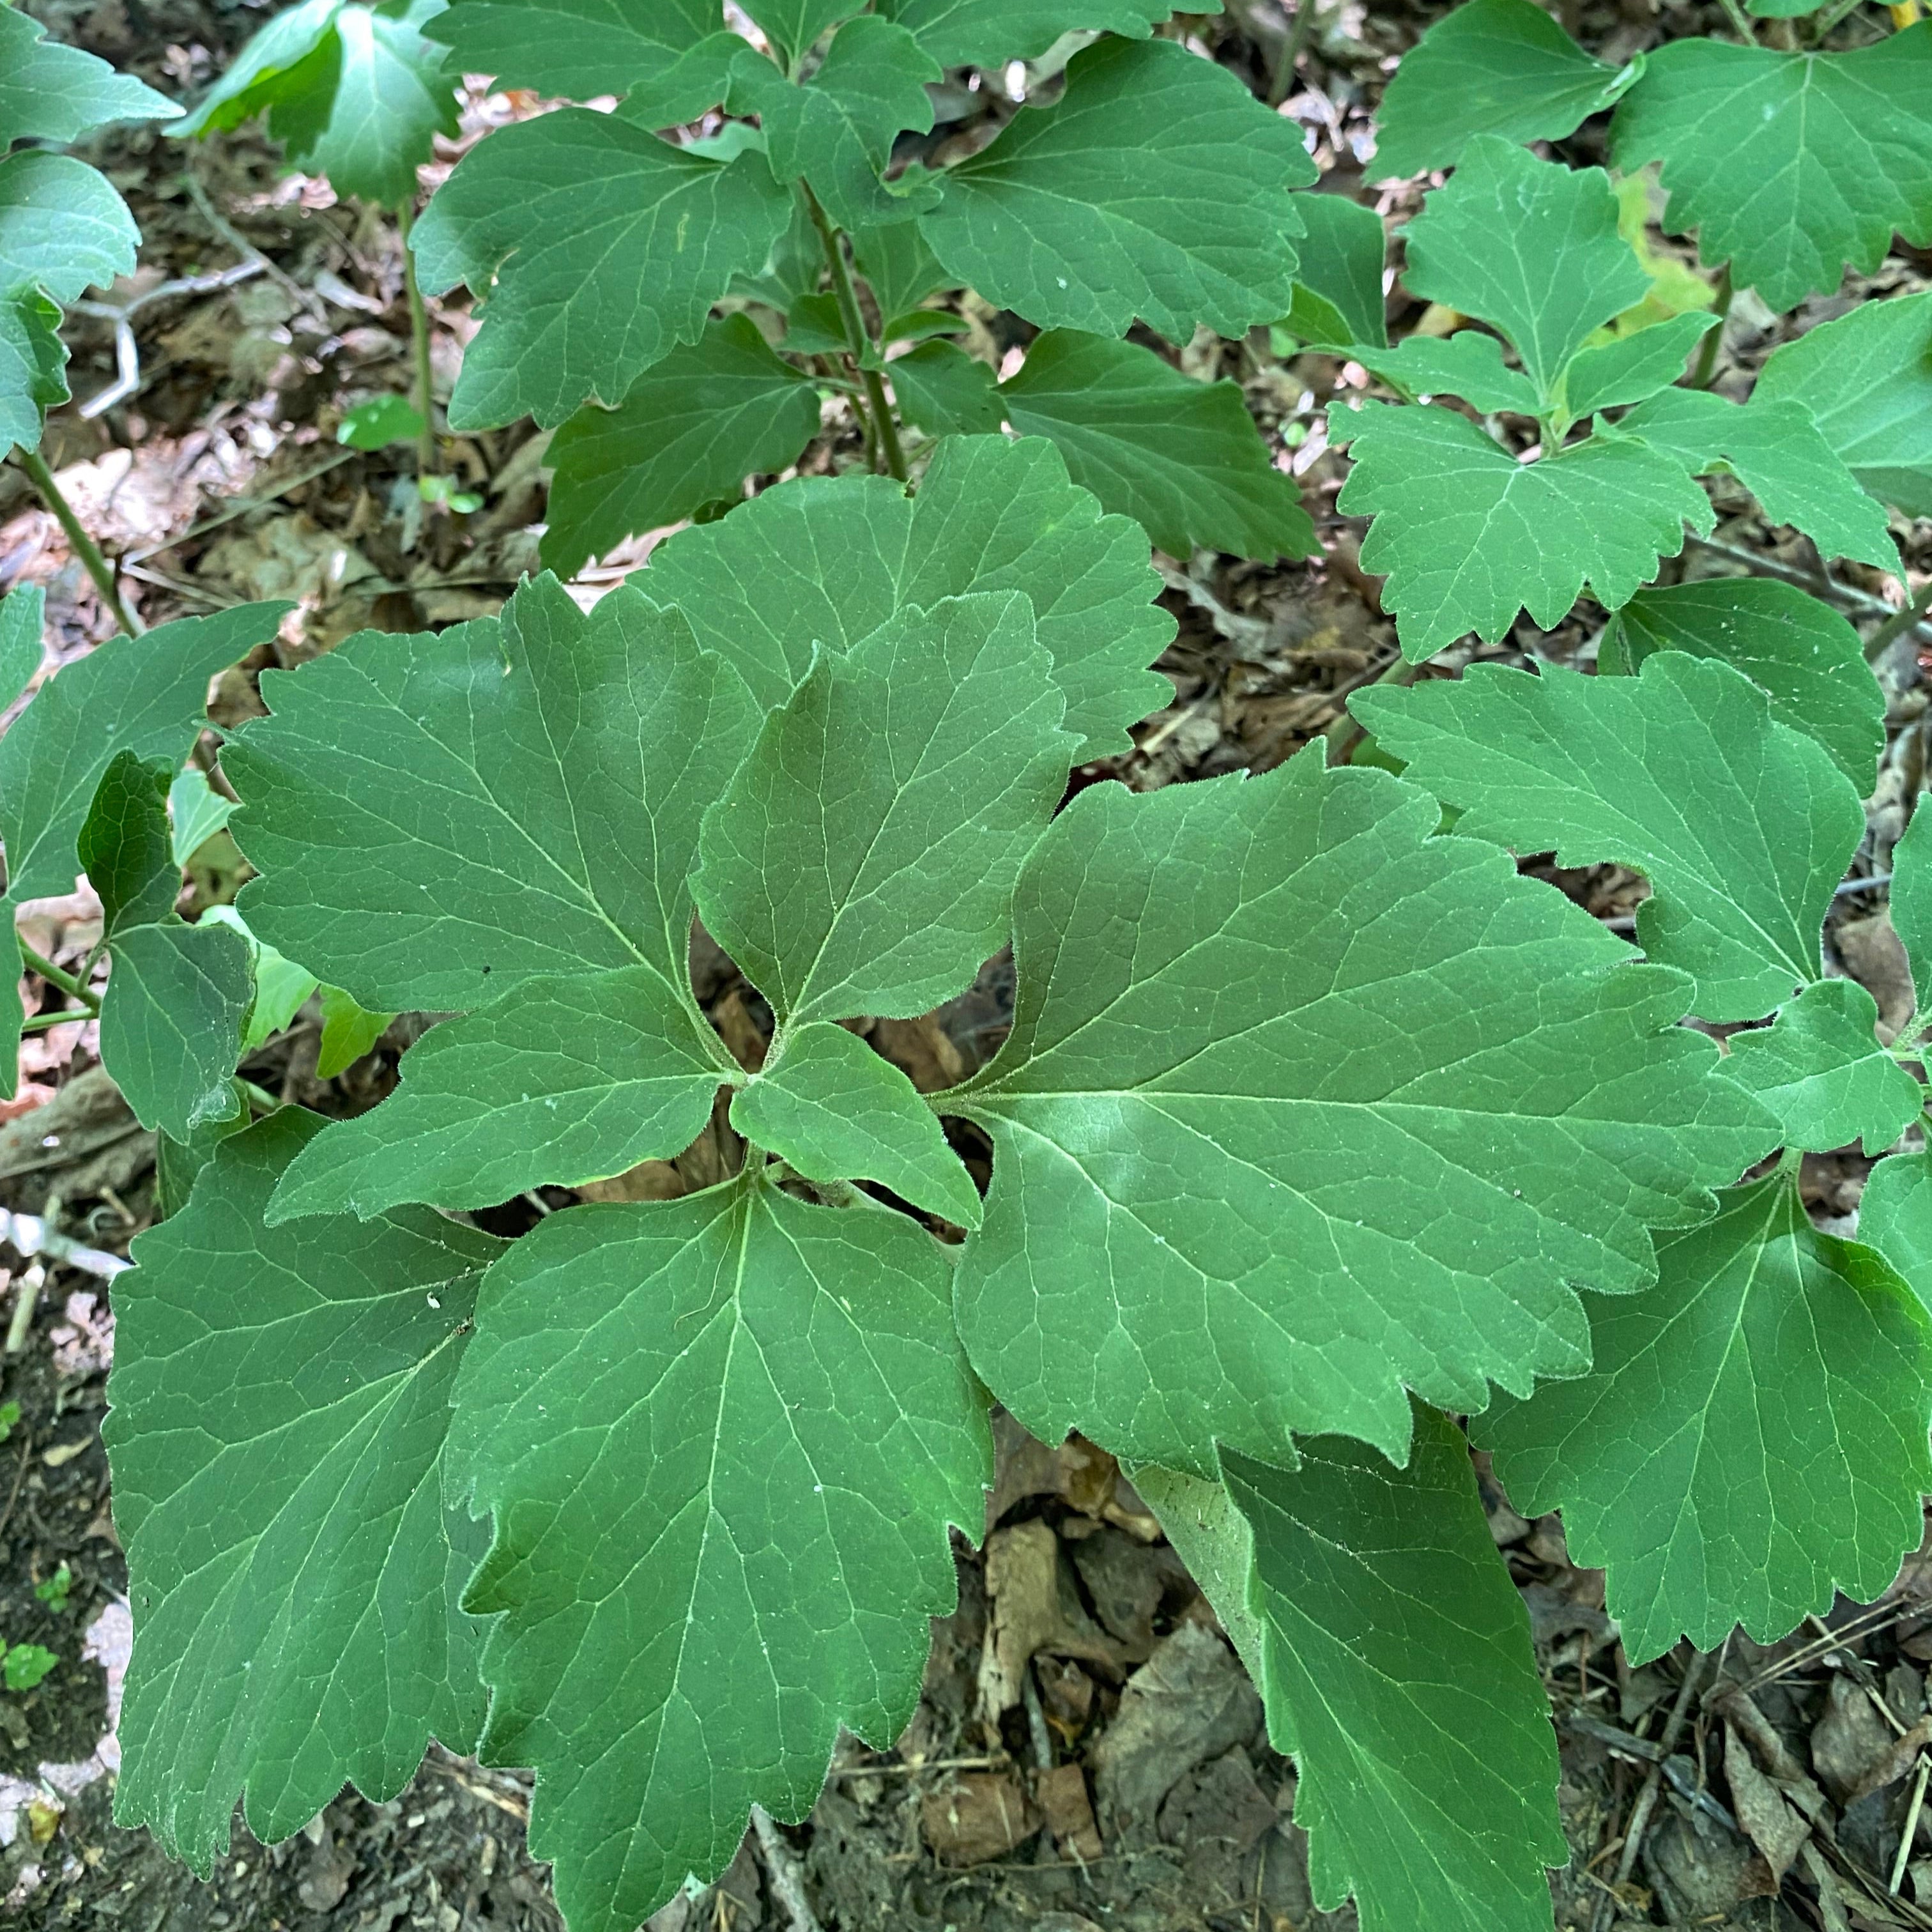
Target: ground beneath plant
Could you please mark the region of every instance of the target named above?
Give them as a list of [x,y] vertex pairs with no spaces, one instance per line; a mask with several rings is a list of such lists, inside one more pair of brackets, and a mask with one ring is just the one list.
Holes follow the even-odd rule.
[[[1316,1909],[1289,1765],[1268,1747],[1259,1700],[1196,1587],[1109,1457],[1084,1442],[1041,1445],[1004,1420],[982,1548],[958,1547],[960,1609],[939,1624],[917,1718],[892,1752],[845,1742],[811,1818],[748,1841],[719,1884],[667,1906],[651,1931],[1340,1932],[1354,1916]],[[422,506],[406,464],[338,448],[334,425],[358,400],[407,387],[407,326],[394,228],[296,176],[248,132],[192,151],[146,128],[109,136],[98,152],[144,230],[140,272],[70,326],[76,404],[56,414],[46,452],[88,522],[125,559],[148,622],[277,596],[300,607],[281,638],[221,681],[215,715],[229,724],[260,710],[253,673],[327,649],[356,629],[430,628],[493,610],[535,560],[543,442],[526,425],[454,441],[454,465],[484,506],[466,518]],[[436,1750],[407,1791],[381,1804],[346,1792],[286,1844],[266,1850],[242,1826],[206,1882],[110,1820],[116,1709],[130,1629],[100,1427],[112,1341],[110,1282],[91,1271],[38,1268],[0,1243],[0,1404],[18,1406],[0,1446],[0,1635],[58,1658],[37,1687],[0,1697],[0,1915],[26,1928],[554,1932],[548,1870],[526,1852],[527,1781]],[[1570,1564],[1556,1519],[1525,1521],[1484,1477],[1492,1530],[1522,1592],[1557,1719],[1571,1865],[1552,1877],[1558,1927],[1932,1928],[1932,1834],[1913,1771],[1931,1736],[1932,1555],[1916,1558],[1877,1605],[1848,1604],[1769,1649],[1744,1638],[1631,1668],[1603,1610],[1601,1575]],[[1264,335],[1184,350],[1188,367],[1242,380],[1259,422],[1288,448],[1327,550],[1313,565],[1270,568],[1208,556],[1162,560],[1180,634],[1164,660],[1176,701],[1141,728],[1134,753],[1081,772],[1144,788],[1278,763],[1324,730],[1394,649],[1319,426],[1328,398],[1360,374],[1320,356],[1276,359]],[[110,1254],[154,1218],[154,1150],[97,1067],[92,1028],[60,1028],[22,1048],[20,1098],[0,1113],[0,1207],[40,1214]],[[1389,67],[1442,6],[1324,10],[1286,100],[1334,183],[1358,188],[1370,152],[1369,118]],[[213,0],[31,0],[38,17],[177,97],[203,82],[271,11]],[[52,520],[0,469],[0,586],[41,582],[60,653],[82,652],[110,628]],[[1807,543],[1766,528],[1742,496],[1670,573],[1770,571],[1870,615],[1885,580],[1855,565],[1829,577]],[[996,1047],[1010,1012],[1010,975],[998,962],[936,1022],[881,1024],[874,1041],[926,1088],[947,1084]],[[1926,764],[1918,641],[1887,662],[1892,738],[1858,871],[1881,882]],[[404,1016],[369,1061],[320,1082],[313,1024],[267,1048],[248,1071],[284,1097],[340,1114],[379,1100],[422,1021]],[[1840,898],[1831,931],[1837,958],[1893,1018],[1912,994],[1879,885]],[[1714,24],[1699,1],[1568,0],[1564,17],[1610,58]],[[1738,370],[1859,296],[1926,284],[1932,258],[1902,251],[1868,281],[1779,320],[1741,301],[1725,339]],[[1285,34],[1277,0],[1238,0],[1200,31],[1264,92]],[[771,1024],[758,997],[700,937],[695,982],[734,1049],[755,1060]],[[70,965],[98,937],[98,908],[85,892],[34,909],[30,943]],[[1849,1229],[1868,1163],[1851,1153],[1808,1162],[1808,1198],[1821,1222]],[[730,1154],[722,1123],[694,1150],[632,1181],[640,1192],[704,1184]],[[1613,869],[1562,874],[1540,868],[1599,917],[1626,918],[1639,888]],[[1550,636],[1527,627],[1484,656],[1588,658],[1596,628],[1582,615]],[[443,168],[482,130],[537,104],[476,88]],[[436,350],[446,389],[470,324],[460,301],[437,308]],[[575,588],[589,600],[648,554],[642,538],[584,572]],[[550,1190],[491,1219],[508,1234],[574,1197]],[[123,324],[140,365],[130,391],[90,410],[115,380]],[[208,901],[232,896],[234,869],[210,866],[193,883]],[[856,433],[814,460],[841,469],[860,460]],[[1379,191],[1384,214],[1414,207],[1416,184]],[[1907,560],[1932,568],[1932,526],[1918,525]],[[976,310],[969,320],[1017,342],[1011,320]],[[1563,152],[1597,160],[1587,131]]]

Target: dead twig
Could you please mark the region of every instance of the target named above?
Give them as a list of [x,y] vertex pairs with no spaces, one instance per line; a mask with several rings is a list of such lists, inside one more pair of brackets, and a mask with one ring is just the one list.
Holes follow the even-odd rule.
[[766,1864],[773,1899],[786,1915],[792,1932],[821,1932],[820,1925],[804,1892],[802,1871],[796,1858],[770,1814],[762,1805],[754,1804],[750,1810],[751,1822]]

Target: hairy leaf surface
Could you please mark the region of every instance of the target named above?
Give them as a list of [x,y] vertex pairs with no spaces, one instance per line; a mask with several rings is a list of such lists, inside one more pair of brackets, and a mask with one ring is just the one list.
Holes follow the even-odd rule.
[[1610,106],[1642,70],[1638,63],[1620,70],[1592,58],[1534,0],[1470,0],[1436,21],[1400,64],[1379,104],[1373,178],[1412,176],[1457,164],[1472,138],[1486,133],[1520,142],[1562,139],[1591,115]]
[[1792,585],[1771,578],[1736,577],[1642,590],[1618,613],[1615,650],[1624,669],[1634,670],[1658,650],[1669,649],[1726,662],[1764,688],[1775,719],[1818,740],[1864,796],[1872,790],[1884,740],[1885,695],[1863,655],[1862,641],[1852,625],[1830,607]]
[[746,150],[725,164],[677,148],[618,117],[569,109],[500,129],[469,153],[432,200],[411,237],[425,287],[440,291],[464,281],[481,300],[482,328],[468,346],[448,411],[452,427],[466,430],[508,422],[525,412],[551,428],[588,399],[617,404],[644,370],[702,334],[709,311],[737,274],[757,272],[790,219],[791,202],[758,152]]
[[1310,1835],[1310,1882],[1318,1907],[1334,1911],[1354,1893],[1364,1932],[1402,1932],[1424,1924],[1467,1932],[1538,1932],[1551,1922],[1546,1866],[1564,1864],[1568,1852],[1555,1805],[1559,1765],[1521,1598],[1490,1535],[1462,1435],[1448,1418],[1418,1406],[1408,1466],[1394,1468],[1374,1450],[1337,1436],[1304,1442],[1293,1473],[1232,1454],[1223,1458],[1228,1490],[1253,1528],[1250,1605],[1264,1629],[1262,1678],[1271,1742],[1298,1762],[1294,1820]]
[[334,1216],[264,1232],[261,1214],[280,1171],[322,1122],[286,1108],[219,1145],[186,1208],[136,1239],[136,1269],[115,1283],[118,1347],[105,1428],[136,1631],[121,1725],[128,1756],[116,1794],[116,1816],[126,1827],[144,1823],[206,1876],[227,1845],[238,1794],[252,1830],[271,1842],[298,1830],[349,1780],[376,1801],[402,1790],[433,1736],[460,1752],[472,1748],[484,1718],[478,1627],[459,1613],[456,1600],[484,1540],[460,1512],[444,1508],[440,1470],[451,1394],[482,1270],[504,1245],[480,1232],[414,1208],[366,1225]]
[[1038,324],[1120,337],[1137,317],[1165,337],[1186,342],[1199,323],[1229,337],[1286,313],[1291,301],[1300,220],[1288,190],[1311,184],[1316,174],[1295,127],[1256,100],[1232,74],[1168,41],[1108,39],[1076,56],[1068,67],[1066,94],[1052,106],[1024,110],[986,149],[945,171],[940,204],[920,219],[923,235],[945,268],[991,301]]
[[1319,547],[1294,478],[1275,467],[1235,382],[1199,383],[1142,346],[1068,330],[1048,332],[1034,341],[1021,368],[999,388],[1006,414],[1019,434],[1046,435],[1061,449],[1073,482],[1091,490],[1105,508],[1136,517],[1160,548],[1184,560],[1196,544],[1260,560],[1309,556]]
[[1924,104],[1932,84],[1932,23],[1923,22],[1850,52],[1783,52],[1700,36],[1675,40],[1650,54],[1642,81],[1621,104],[1612,132],[1614,164],[1627,172],[1660,160],[1670,231],[1697,233],[1700,256],[1708,265],[1729,262],[1737,285],[1753,287],[1774,311],[1790,308],[1810,292],[1835,292],[1847,266],[1868,275],[1877,267],[1896,230],[1920,245],[1932,238],[1932,149],[1926,141]]
[[729,658],[764,707],[780,704],[809,669],[815,644],[846,651],[902,608],[976,592],[1021,590],[1030,598],[1054,681],[1067,697],[1066,729],[1084,735],[1078,758],[1101,757],[1127,746],[1126,727],[1169,700],[1172,686],[1147,668],[1174,633],[1173,620],[1150,602],[1160,583],[1147,562],[1145,533],[1126,517],[1102,514],[1091,494],[1070,483],[1064,460],[1048,441],[985,436],[946,440],[936,451],[915,500],[886,478],[811,478],[763,494],[717,524],[682,532],[654,553],[648,568],[632,579],[654,603],[687,613],[701,644]]
[[757,711],[730,667],[696,646],[684,621],[620,590],[584,616],[550,578],[523,586],[496,620],[480,620],[430,636],[364,632],[296,672],[266,674],[264,696],[272,712],[234,734],[224,766],[244,804],[232,829],[261,876],[244,890],[241,910],[261,938],[374,1011],[472,1011],[533,976],[650,966],[673,984],[683,975],[692,914],[686,882],[701,814],[752,740]]
[[1603,430],[1554,455],[1522,464],[1474,424],[1451,410],[1370,404],[1330,412],[1330,438],[1349,442],[1353,464],[1337,507],[1376,518],[1361,549],[1363,568],[1388,576],[1383,602],[1395,613],[1403,652],[1412,662],[1425,659],[1472,631],[1487,642],[1501,638],[1522,608],[1546,630],[1562,622],[1586,586],[1604,605],[1614,610],[1655,575],[1660,559],[1681,550],[1685,523],[1707,532],[1715,520],[1704,493],[1681,464],[1638,440]]
[[786,1023],[862,1015],[915,1017],[965,988],[1006,937],[1010,894],[1021,862],[1059,803],[1076,740],[1059,728],[1064,707],[1024,596],[1008,591],[944,600],[926,611],[908,605],[846,654],[822,653],[788,701],[767,716],[755,746],[704,816],[694,891],[706,928]]
[[1217,779],[1137,797],[1110,784],[1080,793],[1030,858],[1015,902],[1018,998],[1012,1035],[991,1065],[940,1105],[985,1125],[997,1150],[984,1224],[962,1254],[958,1291],[962,1331],[977,1370],[1029,1430],[1054,1441],[1076,1426],[1123,1456],[1210,1476],[1216,1444],[1278,1456],[1288,1431],[1346,1431],[1402,1454],[1409,1433],[1405,1384],[1446,1406],[1481,1408],[1490,1378],[1526,1393],[1532,1376],[1582,1367],[1584,1322],[1569,1281],[1636,1288],[1652,1271],[1648,1227],[1688,1221],[1775,1137],[1768,1116],[1712,1072],[1709,1045],[1673,1024],[1687,999],[1680,976],[1630,967],[1622,944],[1480,839],[1437,838],[1435,802],[1383,772],[1324,770],[1318,748],[1259,779]]
[[0,8],[0,153],[20,140],[34,140],[65,146],[98,127],[114,122],[169,118],[180,115],[179,107],[130,75],[117,74],[106,62],[86,52],[45,38],[42,24],[16,8]]
[[1576,1560],[1608,1569],[1608,1603],[1634,1663],[1658,1656],[1684,1634],[1700,1648],[1714,1648],[1736,1622],[1764,1642],[1831,1604],[1835,1588],[1862,1602],[1883,1591],[1922,1535],[1920,1496],[1932,1483],[1932,1319],[1906,1282],[1876,1251],[1816,1231],[1789,1180],[1778,1177],[1726,1193],[1719,1216],[1702,1228],[1659,1239],[1658,1285],[1638,1295],[1590,1301],[1593,1368],[1580,1378],[1543,1387],[1528,1404],[1504,1406],[1478,1430],[1517,1506],[1537,1513],[1560,1507]]
[[762,1071],[734,1096],[730,1123],[755,1144],[777,1155],[808,1178],[823,1181],[863,1178],[884,1184],[908,1201],[968,1228],[979,1225],[981,1202],[966,1169],[948,1147],[938,1121],[902,1071],[841,1025],[819,1020],[789,1030]]
[[1386,748],[1406,761],[1408,776],[1464,812],[1456,830],[1527,854],[1552,850],[1564,866],[1621,862],[1645,874],[1654,890],[1636,911],[1638,942],[1650,957],[1695,975],[1696,1013],[1714,1022],[1761,1018],[1821,974],[1818,941],[1826,910],[1864,827],[1856,791],[1816,742],[1775,722],[1764,693],[1729,666],[1666,651],[1648,659],[1636,678],[1592,678],[1558,666],[1532,673],[1477,665],[1456,682],[1358,694],[1351,708]]
[[1804,405],[1834,452],[1870,494],[1913,516],[1932,515],[1932,291],[1882,301],[1870,300],[1776,350],[1767,362],[1754,392],[1754,400],[1795,400]]
[[518,1244],[488,1279],[455,1400],[452,1475],[496,1522],[494,1544],[465,1600],[478,1614],[501,1613],[484,1661],[494,1697],[485,1750],[494,1761],[536,1766],[532,1853],[555,1861],[557,1898],[577,1932],[629,1932],[693,1871],[714,1874],[733,1856],[753,1802],[787,1820],[802,1817],[815,1798],[841,1725],[883,1747],[912,1716],[928,1644],[928,1620],[956,1600],[949,1524],[979,1531],[992,1462],[982,1400],[951,1336],[947,1267],[940,1247],[906,1218],[873,1208],[815,1208],[750,1178],[674,1203],[577,1208],[553,1216]]
[[676,349],[639,378],[615,410],[586,405],[562,424],[550,441],[547,457],[554,470],[541,551],[545,564],[565,578],[629,536],[679,521],[714,500],[736,496],[748,473],[780,471],[793,462],[820,426],[819,395],[808,378],[772,352],[750,319],[741,314],[708,323],[697,344]]

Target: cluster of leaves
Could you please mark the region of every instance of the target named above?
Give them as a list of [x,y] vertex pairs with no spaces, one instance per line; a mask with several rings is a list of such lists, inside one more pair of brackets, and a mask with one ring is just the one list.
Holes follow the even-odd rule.
[[74,158],[52,152],[112,122],[170,118],[181,112],[175,104],[91,55],[44,38],[41,25],[12,6],[0,6],[0,458],[13,448],[38,449],[45,410],[68,400],[65,350],[58,337],[62,310],[92,284],[106,285],[134,269],[138,230],[122,199],[104,176]]
[[[730,1856],[753,1804],[800,1816],[839,1728],[882,1745],[910,1715],[927,1620],[951,1603],[952,1527],[976,1532],[990,1399],[1048,1439],[1076,1426],[1123,1458],[1243,1646],[1288,1752],[1318,1900],[1369,1928],[1547,1925],[1556,1764],[1524,1616],[1486,1528],[1460,1429],[1467,1414],[1518,1502],[1564,1512],[1637,1660],[1740,1623],[1780,1635],[1839,1588],[1869,1594],[1915,1543],[1932,1482],[1932,1162],[1892,1152],[1876,1167],[1860,1242],[1820,1234],[1795,1190],[1805,1149],[1893,1147],[1924,1106],[1920,1042],[1932,1030],[1932,824],[1900,844],[1894,902],[1922,1012],[1883,1042],[1869,995],[1824,974],[1819,933],[1874,784],[1882,696],[1850,626],[1780,583],[1652,583],[1725,471],[1832,554],[1898,568],[1882,506],[1932,500],[1932,296],[1868,305],[1772,358],[1747,402],[1678,381],[1711,316],[1658,315],[1626,202],[1526,146],[1615,103],[1616,152],[1664,155],[1679,224],[1768,298],[1777,221],[1813,223],[1810,124],[1780,117],[1788,58],[1822,97],[1864,86],[1869,142],[1926,55],[1922,26],[1864,55],[1696,46],[1618,75],[1575,49],[1527,0],[1472,0],[1421,44],[1390,93],[1385,153],[1454,170],[1407,236],[1409,285],[1480,326],[1389,346],[1379,221],[1331,195],[1289,124],[1127,0],[756,0],[764,48],[700,1],[461,0],[404,16],[337,1],[289,16],[209,117],[269,109],[293,152],[370,158],[368,130],[284,77],[394,53],[406,28],[458,65],[616,112],[563,108],[478,144],[413,236],[427,279],[479,298],[457,425],[555,427],[551,562],[706,508],[587,615],[551,576],[498,615],[418,637],[369,633],[289,674],[222,750],[255,878],[223,916],[177,916],[182,862],[229,802],[188,776],[208,676],[272,634],[277,606],[116,640],[47,682],[0,745],[9,902],[92,878],[106,911],[103,1057],[166,1138],[170,1198],[117,1282],[108,1431],[135,1621],[116,1796],[205,1870],[234,1803],[265,1839],[304,1824],[346,1779],[387,1794],[428,1738],[536,1768],[531,1840],[574,1928],[631,1927]],[[1312,535],[1232,386],[1207,387],[1126,336],[1277,325],[1343,351],[1396,398],[1336,410],[1404,652],[1556,622],[1587,590],[1611,616],[1596,674],[1481,668],[1354,707],[1400,776],[1310,748],[1264,777],[1079,790],[1166,692],[1150,537],[1300,554]],[[389,1013],[451,1015],[405,1054],[395,1091],[358,1119],[262,1101],[232,1078],[238,1057],[320,991],[349,1053]],[[1700,186],[1674,120],[1706,52],[1766,80],[1744,132],[1799,143],[1784,215]],[[941,170],[892,165],[946,67],[1034,59],[1066,32],[1103,33],[986,147]],[[1014,1022],[993,1060],[931,1096],[875,1052],[862,1022],[927,1013],[1010,941]],[[578,1205],[505,1243],[461,1217],[678,1154],[722,1115],[743,1147],[737,1171],[673,1201]],[[770,1004],[776,1030],[757,1070],[705,1018],[687,970],[695,916]],[[1648,880],[1634,947],[1520,872],[1513,851]],[[998,382],[924,304],[969,286],[1044,332]],[[887,470],[738,488],[790,461],[842,389]],[[39,608],[0,604],[10,698],[38,668]],[[956,1150],[969,1122],[992,1149],[986,1195]]]

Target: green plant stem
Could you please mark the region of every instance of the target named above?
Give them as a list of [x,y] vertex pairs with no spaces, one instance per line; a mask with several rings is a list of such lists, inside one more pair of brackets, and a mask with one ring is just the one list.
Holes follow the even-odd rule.
[[29,1034],[44,1031],[57,1025],[73,1022],[85,1021],[98,1017],[94,1011],[85,1008],[77,1008],[50,1013],[44,1013],[30,1016],[22,1024],[22,1034]]
[[1750,20],[1738,0],[1721,0],[1724,8],[1734,29],[1744,44],[1755,47],[1758,43]]
[[1864,644],[1864,655],[1868,663],[1876,663],[1898,638],[1916,625],[1932,607],[1932,580],[1929,581],[1900,608],[1882,622]]
[[58,990],[81,1002],[91,1016],[99,1011],[100,1002],[80,980],[17,938],[16,942],[22,959],[34,974]]
[[1721,272],[1714,308],[1718,320],[1716,326],[1707,332],[1700,346],[1698,358],[1688,386],[1697,389],[1708,389],[1714,377],[1723,335],[1735,293],[1730,266],[1727,262]]
[[1298,58],[1309,42],[1318,12],[1314,0],[1298,0],[1295,11],[1282,45],[1271,78],[1268,95],[1268,105],[1278,110],[1292,86]]
[[847,335],[852,358],[866,391],[880,450],[887,472],[902,484],[908,479],[906,465],[880,374],[863,360],[871,346],[862,320],[837,233],[808,185],[801,183],[800,188],[820,240],[831,274],[834,295]]
[[251,1107],[262,1114],[271,1114],[280,1110],[283,1103],[256,1084],[237,1075],[236,1083]]
[[140,635],[144,628],[122,599],[116,570],[82,526],[60,489],[50,469],[38,453],[16,447],[13,455],[55,516],[118,626],[128,635]]
[[1813,30],[1814,45],[1861,3],[1861,0],[1837,0],[1837,3],[1829,7],[1814,18]]
[[1326,743],[1325,762],[1332,767],[1345,764],[1356,742],[1367,734],[1347,708],[1346,700],[1356,692],[1390,682],[1404,686],[1413,682],[1423,668],[1422,664],[1408,662],[1398,652],[1396,656],[1374,675],[1366,677],[1343,691],[1344,706],[1322,734]]
[[418,440],[418,474],[423,477],[436,473],[440,467],[433,415],[432,374],[428,318],[419,287],[410,238],[414,216],[407,200],[397,205],[396,214],[402,246],[406,294],[410,319],[416,392],[416,404],[423,425]]

